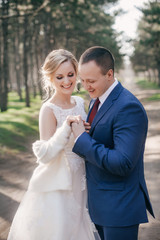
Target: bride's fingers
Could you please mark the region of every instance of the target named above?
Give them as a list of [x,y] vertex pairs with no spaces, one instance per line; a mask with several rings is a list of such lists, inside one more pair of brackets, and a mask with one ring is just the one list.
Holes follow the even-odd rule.
[[70,126],[73,122],[78,122],[78,121],[76,117],[77,116],[67,116],[67,122]]
[[79,114],[77,117],[76,115],[78,122],[79,122],[83,121],[82,120],[81,116]]
[[83,121],[80,115],[74,116],[70,115],[68,116],[67,117],[67,123],[70,125],[75,122],[75,123],[82,124],[83,124]]

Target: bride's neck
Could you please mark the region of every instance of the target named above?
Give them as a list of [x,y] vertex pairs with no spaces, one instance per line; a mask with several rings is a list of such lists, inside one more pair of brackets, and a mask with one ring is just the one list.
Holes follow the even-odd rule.
[[60,106],[66,108],[72,107],[74,104],[71,98],[71,95],[60,95],[55,93],[52,97],[51,100],[52,103],[56,103],[55,104]]

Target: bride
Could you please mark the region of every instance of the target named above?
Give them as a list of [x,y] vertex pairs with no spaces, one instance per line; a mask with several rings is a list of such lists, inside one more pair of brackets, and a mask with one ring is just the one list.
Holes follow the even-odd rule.
[[[77,115],[80,115],[84,121],[86,117],[84,109],[84,104],[82,98],[75,96],[71,96],[76,83],[77,69],[77,62],[74,56],[68,50],[59,49],[51,52],[46,58],[42,68],[42,74],[46,90],[49,84],[55,90],[53,96],[43,104],[40,111],[39,120],[40,139],[33,143],[33,151],[37,159],[38,166],[34,171],[30,181],[28,189],[17,211],[12,223],[8,237],[8,240],[91,240],[100,239],[90,218],[86,207],[87,199],[87,195],[85,177],[85,167],[83,159],[72,152],[74,141],[73,135],[71,131],[71,123],[78,120]],[[85,123],[87,132],[90,127]]]

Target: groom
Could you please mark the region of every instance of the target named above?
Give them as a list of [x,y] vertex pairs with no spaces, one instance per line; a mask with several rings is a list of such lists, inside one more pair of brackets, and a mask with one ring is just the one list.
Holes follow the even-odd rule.
[[86,169],[88,193],[88,203],[90,215],[92,220],[96,225],[96,227],[102,240],[137,240],[138,236],[138,228],[140,223],[144,223],[148,221],[147,216],[146,209],[154,216],[147,189],[144,177],[143,157],[148,124],[147,116],[143,107],[136,97],[122,86],[114,77],[114,59],[110,51],[102,47],[93,47],[88,49],[82,54],[79,64],[79,74],[83,85],[92,99],[96,99],[90,108],[87,120],[91,124],[91,128],[89,134],[85,131],[81,118],[79,123],[73,123],[72,128],[76,141],[72,151],[84,158],[86,165]]

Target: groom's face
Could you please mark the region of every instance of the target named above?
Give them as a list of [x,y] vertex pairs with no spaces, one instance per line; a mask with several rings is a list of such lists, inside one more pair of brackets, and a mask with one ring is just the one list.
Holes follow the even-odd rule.
[[96,61],[90,61],[90,62],[79,65],[79,75],[81,79],[82,83],[84,87],[88,92],[91,98],[95,98],[99,97],[110,87],[114,80],[113,77],[113,71],[110,69],[104,76],[102,73],[100,67],[94,62]]

